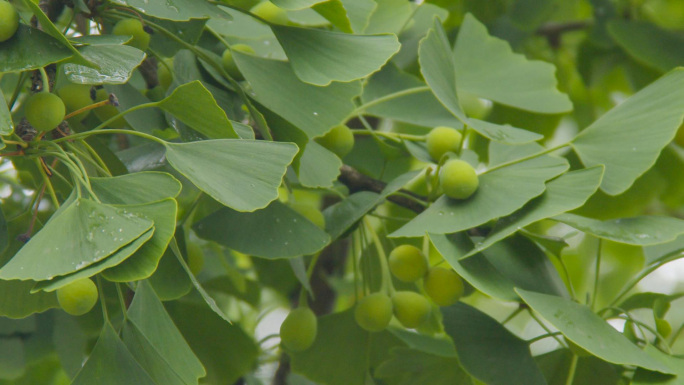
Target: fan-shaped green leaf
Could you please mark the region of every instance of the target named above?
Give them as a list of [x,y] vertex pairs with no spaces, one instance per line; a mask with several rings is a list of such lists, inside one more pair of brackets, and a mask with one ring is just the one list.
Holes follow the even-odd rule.
[[79,198],[58,213],[54,214],[50,221],[0,270],[0,279],[49,280],[56,276],[66,275],[102,260],[139,237],[153,227],[153,221],[138,217],[129,212],[89,200]]
[[674,373],[667,365],[644,352],[587,307],[568,299],[524,290],[516,289],[521,298],[534,310],[561,332],[571,341],[598,357],[606,361],[617,364],[638,366],[647,369],[667,373]]
[[104,271],[103,276],[110,281],[123,282],[135,281],[147,278],[154,273],[165,251],[175,232],[177,207],[176,201],[172,199],[164,199],[164,200],[149,204],[134,206],[126,206],[130,211],[154,221],[155,231],[151,239],[140,247],[132,256],[121,263]]
[[313,29],[282,26],[271,26],[274,32],[289,59],[295,74],[304,82],[321,86],[329,85],[333,81],[347,82],[363,78],[380,69],[399,49],[400,45],[396,36],[391,34],[379,35],[357,35]]
[[[42,31],[32,28],[20,23],[19,27],[13,37],[1,43],[0,44],[0,73],[9,72],[15,72],[35,69],[43,67],[49,64],[58,62],[70,57],[73,53],[53,37]],[[40,56],[35,54],[37,50],[41,52]]]
[[251,96],[259,102],[303,131],[310,138],[323,135],[333,127],[343,122],[354,109],[352,99],[361,93],[361,87],[359,82],[344,83],[334,83],[325,87],[320,87],[305,83],[299,80],[288,63],[280,61],[260,58],[235,51],[234,57],[237,64],[242,73],[249,82],[254,92]]
[[160,2],[145,0],[114,0],[111,2],[130,7],[140,12],[145,15],[152,16],[162,19],[181,21],[192,19],[198,19],[212,17],[230,19],[230,15],[227,14],[214,5],[204,0],[167,0]]
[[31,288],[35,285],[35,281],[0,280],[0,290],[3,294],[0,298],[0,316],[12,318],[24,318],[34,313],[39,313],[47,310],[51,308],[59,307],[55,293],[40,292],[31,294]]
[[97,69],[91,67],[73,63],[68,63],[64,65],[64,70],[67,77],[72,83],[91,84],[122,84],[127,83],[131,76],[134,69],[140,65],[145,57],[145,53],[133,47],[125,45],[99,45],[97,46],[85,46],[80,49],[84,56],[99,66]]
[[[249,213],[243,213],[227,208],[221,209],[198,222],[192,227],[200,237],[214,241],[245,254],[267,258],[286,258],[313,254],[323,248],[330,242],[330,238],[327,234],[294,210],[278,201],[274,201],[266,208]],[[255,243],[254,234],[259,234],[260,240]]]
[[630,55],[640,62],[648,66],[663,72],[667,72],[678,66],[684,65],[684,53],[680,48],[684,43],[684,38],[676,33],[659,28],[651,22],[638,20],[631,21],[615,19],[608,22],[608,31],[615,41]]
[[605,165],[605,173],[601,187],[607,194],[617,195],[627,190],[635,180],[654,165],[661,151],[674,137],[684,115],[684,69],[675,69],[609,111],[577,135],[571,144],[586,167],[601,164]]
[[451,385],[455,384],[464,385],[472,385],[473,382],[470,376],[464,370],[456,357],[446,357],[429,354],[418,350],[403,348],[392,349],[391,358],[383,362],[376,370],[374,374],[385,381],[389,385],[409,385],[418,384]]
[[[71,44],[61,31],[57,28],[43,11],[38,4],[30,0],[21,0],[24,6],[29,8],[40,24],[43,31],[50,35],[71,51],[73,56],[72,61],[79,64],[98,67],[99,63],[94,63],[88,58],[84,57],[84,55]],[[34,49],[37,47],[32,47],[30,48]]]
[[552,218],[589,234],[602,238],[622,243],[642,246],[666,243],[677,238],[677,236],[684,233],[684,220],[672,217],[644,216],[601,221],[596,219],[588,218],[572,214],[562,214]]
[[454,53],[455,57],[456,82],[458,89],[503,104],[526,110],[542,113],[560,113],[572,110],[572,104],[567,96],[556,89],[555,68],[549,63],[528,60],[522,55],[513,52],[507,42],[489,35],[484,25],[478,21],[471,14],[467,14],[459,31]]
[[199,80],[197,80],[178,87],[167,97],[159,102],[159,107],[194,129],[208,138],[213,139],[238,138],[238,136],[234,130],[231,123],[223,109],[221,109],[212,95],[202,84]]
[[166,198],[175,198],[180,193],[181,187],[181,183],[169,173],[149,171],[135,173],[112,177],[90,177],[91,187],[101,201],[108,204],[125,204],[132,205],[160,201]]
[[156,229],[153,227],[145,232],[139,237],[128,244],[122,247],[114,253],[106,258],[95,263],[89,265],[84,268],[70,274],[56,277],[50,280],[39,281],[32,290],[32,292],[43,291],[54,291],[69,284],[70,283],[83,278],[87,278],[95,275],[106,269],[118,265],[130,257],[151,238]]
[[147,385],[158,385],[140,365],[120,339],[111,324],[107,320],[100,336],[91,353],[84,365],[72,382],[71,385],[90,385],[94,384],[105,385],[122,385],[126,384]]
[[458,303],[450,307],[442,308],[444,327],[445,332],[453,338],[462,367],[472,376],[489,385],[505,385],[516,384],[545,385],[546,382],[539,368],[532,357],[527,342],[514,335],[498,322],[479,310],[463,303]]
[[166,143],[166,156],[169,163],[199,188],[223,204],[239,211],[252,211],[265,207],[278,196],[277,190],[288,166],[292,161],[297,151],[296,145],[289,143],[243,140],[221,139],[186,143]]
[[547,183],[545,192],[539,197],[529,202],[521,209],[510,216],[499,220],[493,229],[484,240],[476,244],[476,248],[462,257],[469,257],[489,247],[526,226],[542,219],[551,217],[580,207],[592,195],[598,190],[603,173],[603,167],[598,166],[587,169],[569,172]]
[[[128,317],[134,327],[124,331],[123,336],[124,343],[131,348],[134,344],[133,339],[138,340],[140,345],[145,346],[150,350],[146,351],[135,349],[130,350],[144,368],[148,367],[144,364],[148,361],[142,356],[147,356],[152,360],[156,358],[166,365],[161,367],[162,371],[174,373],[183,384],[196,384],[198,379],[206,374],[204,368],[180,333],[151,287],[147,282],[143,281],[138,285],[136,293],[128,311]],[[152,374],[152,370],[147,370]]]
[[567,170],[568,166],[567,162],[562,159],[548,156],[543,156],[493,170],[480,175],[478,189],[473,196],[466,200],[456,200],[443,196],[422,213],[389,236],[394,237],[405,237],[422,236],[426,233],[444,234],[466,230],[494,219],[508,215],[521,208],[527,202],[543,193],[545,189],[545,182]]

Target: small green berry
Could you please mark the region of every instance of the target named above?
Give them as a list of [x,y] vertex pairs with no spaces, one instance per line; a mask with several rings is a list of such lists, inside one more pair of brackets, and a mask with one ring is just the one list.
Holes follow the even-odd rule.
[[114,35],[126,36],[130,35],[133,38],[128,42],[126,44],[144,51],[149,47],[150,35],[144,31],[142,23],[138,19],[131,18],[127,19],[123,19],[117,22],[112,31]]
[[345,125],[339,125],[334,127],[324,135],[315,139],[317,143],[318,143],[342,158],[352,150],[355,142],[353,134],[350,128]]
[[454,199],[466,199],[473,195],[479,186],[479,179],[474,169],[469,163],[462,160],[453,159],[446,162],[441,168],[440,175],[440,185],[445,195]]
[[401,324],[407,328],[417,328],[428,319],[431,312],[431,306],[428,300],[423,296],[417,293],[410,291],[398,291],[392,297],[392,299],[394,314]]
[[283,25],[288,24],[289,20],[286,11],[269,1],[264,1],[254,6],[250,11],[253,14],[271,23],[275,24],[279,24]]
[[314,313],[309,308],[301,307],[291,311],[281,325],[280,334],[282,344],[288,349],[294,352],[298,352],[306,350],[314,343],[317,332],[317,319]]
[[0,0],[0,43],[10,39],[16,32],[19,26],[19,17],[18,13],[11,3],[4,0]]
[[427,260],[421,251],[421,250],[411,245],[400,245],[391,251],[389,258],[389,268],[393,275],[403,282],[413,282],[424,276],[428,268]]
[[372,332],[378,332],[384,330],[388,325],[392,317],[392,300],[385,293],[376,292],[365,297],[358,302],[355,308],[355,319],[358,325],[365,330]]
[[98,299],[98,289],[92,280],[88,278],[83,278],[72,282],[67,285],[60,288],[56,291],[58,301],[63,310],[69,314],[78,316],[89,312],[95,305]]
[[426,137],[426,141],[428,152],[434,161],[439,162],[443,155],[449,152],[458,152],[460,148],[462,139],[462,134],[454,128],[442,126],[438,126],[431,130]]
[[440,306],[449,306],[457,302],[464,292],[464,285],[459,275],[452,270],[439,267],[433,267],[428,272],[424,282],[424,290],[435,303]]
[[254,50],[251,46],[244,44],[236,44],[225,50],[222,55],[222,65],[224,69],[229,75],[237,80],[243,80],[244,78],[242,74],[236,64],[233,56],[232,51],[236,51],[249,54],[255,54]]
[[64,103],[57,95],[47,92],[40,92],[33,95],[26,101],[24,109],[25,116],[31,125],[38,131],[48,131],[57,127],[64,119],[66,111]]

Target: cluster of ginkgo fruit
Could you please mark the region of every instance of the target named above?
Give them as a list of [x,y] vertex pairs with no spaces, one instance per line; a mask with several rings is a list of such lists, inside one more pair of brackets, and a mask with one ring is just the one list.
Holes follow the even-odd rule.
[[[416,283],[422,279],[423,295],[415,291],[406,290],[396,291],[390,283],[385,288],[361,298],[355,306],[354,315],[356,323],[365,330],[371,332],[378,332],[387,328],[393,316],[406,328],[413,329],[418,328],[429,319],[433,307],[430,301],[439,306],[449,306],[457,302],[463,294],[464,290],[463,282],[459,275],[451,269],[436,266],[429,267],[428,260],[421,250],[414,246],[406,244],[395,247],[387,258],[389,271],[400,281],[407,283]],[[288,349],[295,352],[306,350],[314,343],[317,331],[317,320],[315,315],[305,304],[290,312],[280,328],[281,343]]]

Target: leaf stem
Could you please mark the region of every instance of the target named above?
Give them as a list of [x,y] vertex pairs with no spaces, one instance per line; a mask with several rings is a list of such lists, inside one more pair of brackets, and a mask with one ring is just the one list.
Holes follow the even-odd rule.
[[601,252],[602,239],[598,237],[597,253],[596,260],[595,273],[593,290],[590,307],[593,311],[596,304],[596,297],[598,296],[598,292],[600,277]]
[[127,310],[124,298],[123,299],[123,294],[119,283],[115,283],[114,285],[115,285],[117,293],[118,300],[122,310],[123,317],[123,321],[126,322],[128,318],[127,314]]
[[356,136],[365,136],[369,135],[374,136],[380,136],[388,138],[398,142],[402,140],[406,140],[420,142],[425,141],[425,136],[421,135],[401,134],[403,133],[387,132],[383,131],[353,130],[353,134]]
[[559,332],[555,332],[553,333],[546,333],[535,337],[525,341],[530,345],[538,341],[551,337],[557,336],[563,334]]
[[395,290],[392,283],[386,256],[383,245],[377,234],[373,228],[368,218],[364,217],[364,222],[365,226],[370,234],[377,251],[380,264],[382,272],[382,286],[385,291],[391,296]]
[[39,171],[50,195],[53,205],[57,208],[61,207],[58,200],[54,189],[49,178],[46,173],[39,158],[34,159],[34,160]]
[[50,92],[49,81],[48,75],[43,67],[39,67],[38,69],[41,75],[42,85],[42,92],[46,92],[48,93]]
[[577,355],[573,353],[571,359],[570,366],[568,372],[568,374],[565,385],[571,385],[573,384],[577,366],[578,361],[579,357]]
[[564,143],[544,150],[527,156],[497,165],[488,169],[481,173],[481,175],[496,170],[519,163],[538,157],[552,152],[565,147],[570,146],[570,143]]
[[108,129],[104,130],[93,130],[85,132],[75,134],[65,137],[49,141],[39,142],[42,143],[58,143],[69,140],[74,140],[79,139],[86,138],[92,135],[111,134],[127,134],[141,137],[150,140],[154,141],[162,145],[166,145],[168,143],[161,139],[151,135],[137,131],[124,129]]
[[428,86],[421,86],[419,87],[410,88],[384,95],[366,103],[359,106],[354,110],[350,114],[346,121],[353,116],[359,115],[364,112],[368,109],[375,106],[397,98],[398,98],[431,90]]
[[533,310],[527,308],[529,315],[549,334],[558,342],[560,346],[566,346],[554,333],[548,326],[544,324],[542,320],[535,314]]

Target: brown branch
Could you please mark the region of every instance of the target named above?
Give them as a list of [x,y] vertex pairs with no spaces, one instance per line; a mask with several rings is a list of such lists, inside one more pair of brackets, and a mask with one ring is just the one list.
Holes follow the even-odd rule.
[[563,23],[553,22],[546,23],[538,28],[534,33],[537,35],[546,37],[551,47],[556,48],[560,47],[560,39],[562,34],[587,28],[592,25],[592,21],[586,20],[582,20],[578,21],[575,21]]
[[[369,191],[379,193],[386,187],[386,183],[375,179],[361,173],[348,165],[344,165],[340,169],[341,173],[338,180],[349,188],[351,193],[362,191]],[[403,196],[393,195],[387,198],[389,201],[418,213],[420,213],[425,210],[424,206],[412,199]],[[401,188],[400,192],[415,197],[416,199],[426,201],[426,198]]]

